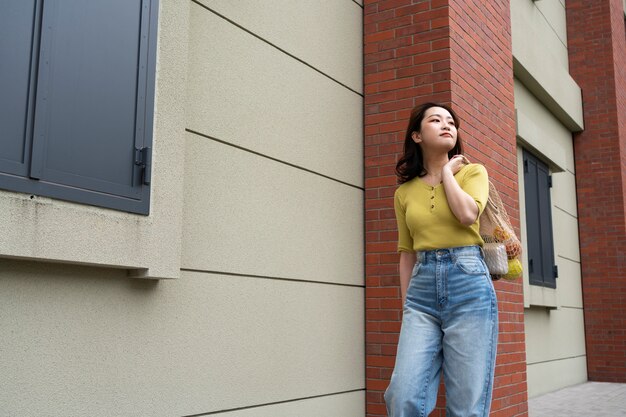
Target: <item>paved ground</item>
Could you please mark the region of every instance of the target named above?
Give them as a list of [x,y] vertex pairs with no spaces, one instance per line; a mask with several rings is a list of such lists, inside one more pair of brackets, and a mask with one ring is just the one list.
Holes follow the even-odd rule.
[[529,399],[529,417],[626,417],[626,384],[594,382],[588,382]]

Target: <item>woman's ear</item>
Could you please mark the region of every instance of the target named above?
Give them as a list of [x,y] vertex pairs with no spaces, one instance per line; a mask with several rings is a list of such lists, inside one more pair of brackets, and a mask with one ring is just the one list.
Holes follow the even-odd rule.
[[414,131],[413,133],[412,131],[412,138],[415,143],[417,143],[421,142],[421,137],[419,133]]

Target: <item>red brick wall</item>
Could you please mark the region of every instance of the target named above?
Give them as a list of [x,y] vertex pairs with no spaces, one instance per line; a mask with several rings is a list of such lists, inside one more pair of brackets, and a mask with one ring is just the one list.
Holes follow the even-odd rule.
[[[401,317],[396,246],[396,229],[392,197],[396,187],[395,164],[402,149],[404,132],[410,111],[414,105],[427,101],[438,101],[452,105],[462,119],[461,130],[469,159],[486,164],[491,177],[499,187],[516,227],[519,223],[513,90],[513,81],[509,1],[472,2],[448,0],[413,1],[409,0],[364,0],[365,117],[366,301],[366,357],[367,416],[386,416],[383,395],[393,368]],[[492,416],[527,416],[527,402],[522,283],[496,282],[500,312],[500,333]],[[442,398],[433,416],[444,416]]]
[[570,74],[582,89],[585,130],[574,136],[584,309],[589,380],[626,383],[626,200],[626,46],[622,0],[568,0],[566,4]]

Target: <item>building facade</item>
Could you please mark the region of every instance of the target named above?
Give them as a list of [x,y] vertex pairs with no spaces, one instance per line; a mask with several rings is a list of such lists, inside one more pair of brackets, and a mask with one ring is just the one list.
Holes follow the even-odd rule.
[[[496,0],[491,2],[380,0],[238,2],[214,0],[144,0],[95,4],[34,0],[0,5],[0,212],[0,416],[24,415],[297,417],[385,416],[383,395],[393,367],[401,316],[397,273],[396,230],[392,198],[396,186],[395,169],[411,107],[428,100],[451,104],[460,115],[467,157],[486,166],[524,243],[524,277],[514,282],[495,282],[501,318],[492,416],[527,416],[527,398],[589,380],[626,382],[626,276],[622,246],[626,240],[626,45],[624,0]],[[443,389],[435,415],[444,416]]]
[[[624,353],[624,290],[626,282],[621,268],[624,214],[623,182],[625,95],[625,3],[619,0],[607,1],[513,0],[487,3],[446,1],[366,1],[364,19],[365,61],[366,273],[367,360],[368,416],[386,415],[382,396],[392,370],[401,318],[392,196],[396,185],[393,169],[402,145],[405,124],[412,106],[424,101],[441,101],[452,105],[461,114],[462,130],[469,159],[483,163],[496,184],[523,241],[524,277],[516,282],[496,282],[500,314],[500,333],[492,416],[527,416],[527,398],[585,381],[626,381]],[[434,415],[445,415],[443,392]]]

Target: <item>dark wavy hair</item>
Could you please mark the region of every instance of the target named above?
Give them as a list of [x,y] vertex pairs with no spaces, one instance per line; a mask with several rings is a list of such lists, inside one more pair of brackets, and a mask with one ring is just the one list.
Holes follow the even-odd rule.
[[[398,177],[398,183],[402,184],[416,177],[426,176],[427,172],[424,166],[423,153],[420,145],[414,142],[412,138],[412,133],[421,131],[421,123],[427,110],[432,107],[440,107],[446,109],[451,115],[458,130],[460,126],[460,121],[457,115],[449,106],[431,102],[427,102],[413,108],[411,114],[406,132],[404,144],[404,154],[399,160],[396,165],[396,173]],[[455,155],[460,154],[463,152],[460,134],[457,130],[457,140],[453,149],[448,152],[448,157],[451,158]]]

